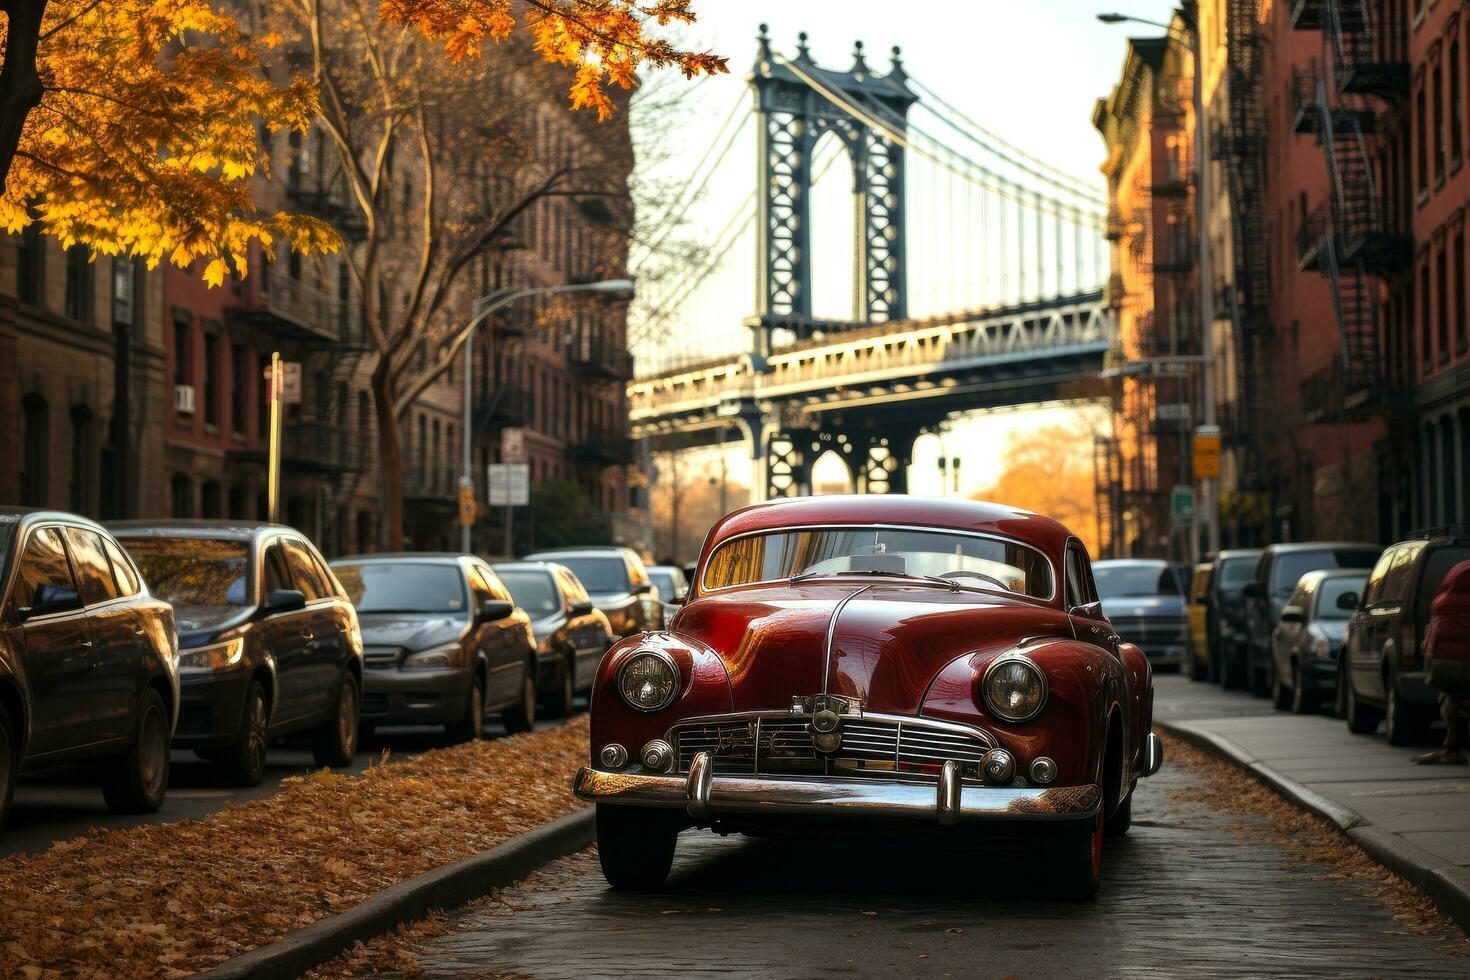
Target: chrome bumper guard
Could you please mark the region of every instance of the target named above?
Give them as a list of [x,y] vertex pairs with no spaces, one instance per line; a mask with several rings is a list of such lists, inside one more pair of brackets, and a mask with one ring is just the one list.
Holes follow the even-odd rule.
[[715,776],[709,752],[696,755],[687,776],[621,773],[582,767],[574,779],[574,795],[585,801],[680,809],[700,823],[720,815],[843,815],[931,820],[945,827],[972,820],[1075,820],[1095,815],[1102,795],[1097,784],[1049,788],[964,785],[956,763],[946,763],[936,785],[865,780],[845,780],[828,777]]

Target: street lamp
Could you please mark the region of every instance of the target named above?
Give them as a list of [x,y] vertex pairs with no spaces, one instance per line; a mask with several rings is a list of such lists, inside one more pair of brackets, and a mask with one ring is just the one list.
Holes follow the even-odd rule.
[[[474,487],[472,454],[473,432],[472,406],[473,402],[473,347],[476,328],[493,313],[514,302],[531,297],[579,292],[603,294],[630,294],[635,286],[633,279],[621,278],[586,283],[524,288],[506,288],[475,298],[472,305],[472,317],[467,327],[464,348],[464,379],[462,421],[462,471],[460,481],[461,489]],[[472,548],[472,522],[462,522],[462,551],[469,553]]]
[[[1210,186],[1205,170],[1209,158],[1204,108],[1202,44],[1199,27],[1196,1],[1186,0],[1182,14],[1188,27],[1188,39],[1194,64],[1192,100],[1195,123],[1196,193],[1199,309],[1201,322],[1201,392],[1203,417],[1199,433],[1218,436],[1213,387],[1213,277],[1207,235],[1210,211]],[[1201,482],[1202,509],[1206,518],[1208,551],[1218,553],[1220,546],[1219,509],[1214,478],[1203,478]],[[1096,14],[1099,21],[1110,25],[1131,22],[1175,32],[1170,24],[1113,12]]]

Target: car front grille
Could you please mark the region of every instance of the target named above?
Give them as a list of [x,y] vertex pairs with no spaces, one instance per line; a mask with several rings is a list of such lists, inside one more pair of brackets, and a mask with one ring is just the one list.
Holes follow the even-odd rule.
[[1150,617],[1120,616],[1111,618],[1112,624],[1122,639],[1146,649],[1155,647],[1185,644],[1187,637],[1187,621],[1181,616],[1156,616]]
[[366,646],[363,651],[364,666],[371,668],[382,668],[398,666],[403,654],[403,649],[399,647],[380,647]]
[[959,761],[964,775],[978,775],[980,758],[996,743],[984,732],[915,719],[886,716],[843,717],[841,748],[829,754],[818,751],[809,732],[809,716],[760,713],[747,716],[722,717],[703,722],[697,720],[676,727],[671,734],[676,749],[679,771],[687,772],[695,756],[702,752],[712,753],[715,773],[725,775],[839,774],[903,778],[934,779],[946,761]]

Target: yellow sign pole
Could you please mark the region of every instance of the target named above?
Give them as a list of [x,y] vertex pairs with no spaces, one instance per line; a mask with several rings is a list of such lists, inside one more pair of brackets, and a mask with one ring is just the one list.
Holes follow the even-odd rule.
[[284,369],[279,352],[272,352],[269,390],[270,406],[268,456],[268,521],[279,523],[282,404]]

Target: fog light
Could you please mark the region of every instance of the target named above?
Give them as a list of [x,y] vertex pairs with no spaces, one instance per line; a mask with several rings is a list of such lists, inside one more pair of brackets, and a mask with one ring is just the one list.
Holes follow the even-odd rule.
[[981,764],[983,774],[986,781],[993,784],[1002,785],[1010,783],[1015,774],[1016,768],[1015,757],[1005,749],[997,748],[989,751],[982,757]]
[[601,750],[600,758],[604,767],[615,770],[620,769],[627,763],[628,757],[627,751],[622,745],[615,743],[610,743]]
[[1048,757],[1038,757],[1030,764],[1029,771],[1031,780],[1040,785],[1050,785],[1057,777],[1057,764]]
[[671,765],[673,758],[673,749],[669,743],[661,739],[655,739],[644,746],[641,753],[641,759],[645,768],[657,772],[666,771]]

